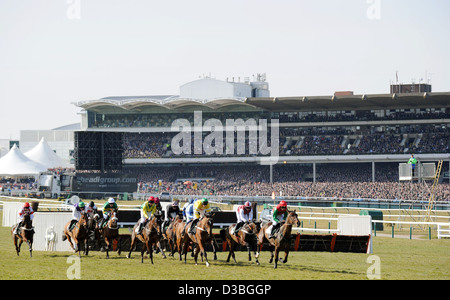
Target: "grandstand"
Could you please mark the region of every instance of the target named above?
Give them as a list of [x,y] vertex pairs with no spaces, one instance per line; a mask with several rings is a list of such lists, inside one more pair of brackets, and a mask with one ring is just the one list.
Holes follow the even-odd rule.
[[[271,97],[264,76],[258,75],[257,81],[222,81],[210,78],[196,80],[180,87],[180,95],[112,97],[73,103],[84,110],[82,131],[93,134],[118,133],[123,164],[116,171],[137,174],[141,191],[154,192],[165,190],[186,194],[245,195],[269,196],[273,193],[292,196],[407,199],[418,199],[421,187],[407,188],[407,183],[398,183],[398,164],[407,162],[412,152],[420,162],[445,161],[442,178],[444,183],[449,182],[450,148],[450,92],[431,92],[355,95],[351,92],[338,92],[330,96]],[[267,136],[254,140],[250,128],[253,123],[258,130],[267,121]],[[437,194],[438,200],[448,200],[450,196],[448,184],[442,184]],[[252,141],[261,146],[261,140],[271,149],[270,153],[252,152]],[[239,140],[237,123],[240,119],[247,126],[244,140]],[[261,163],[264,157],[272,156],[275,152],[277,157],[269,165]],[[228,125],[231,119],[232,140],[225,140]],[[183,120],[184,128],[173,127],[175,120]],[[188,151],[176,153],[174,146],[187,147]],[[92,154],[102,161],[102,151]],[[175,137],[184,134],[181,145]],[[79,161],[85,158],[78,154],[74,161]],[[77,168],[82,172],[84,164],[79,164]],[[196,184],[184,185],[187,180]],[[101,171],[110,170],[103,165]],[[195,118],[200,112],[201,120]]]

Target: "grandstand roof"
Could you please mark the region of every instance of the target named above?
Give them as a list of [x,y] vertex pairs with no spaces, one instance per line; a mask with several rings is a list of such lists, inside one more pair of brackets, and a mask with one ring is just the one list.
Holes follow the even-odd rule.
[[130,110],[147,106],[159,106],[168,109],[176,109],[184,106],[197,105],[208,107],[214,109],[220,108],[231,105],[239,105],[256,108],[256,106],[245,102],[246,98],[242,97],[226,98],[204,99],[181,98],[176,95],[169,95],[165,96],[134,96],[108,97],[95,100],[82,101],[74,103],[77,106],[88,110],[92,110],[101,107],[109,106],[118,107],[126,110]]
[[366,110],[412,108],[422,108],[445,107],[450,108],[450,92],[440,92],[436,93],[385,94],[350,95],[348,96],[301,96],[289,97],[249,98],[239,97],[229,98],[199,99],[181,98],[176,95],[152,96],[134,96],[108,97],[95,100],[83,101],[72,103],[77,106],[89,110],[93,110],[103,107],[118,107],[126,110],[130,110],[147,106],[159,106],[170,110],[192,105],[199,105],[214,109],[222,108],[231,105],[237,105],[263,109],[276,112],[299,111],[330,110]]
[[269,111],[300,111],[323,110],[367,110],[388,109],[411,108],[422,108],[445,107],[450,107],[450,92],[444,93],[422,93],[400,94],[373,94],[361,95],[339,96],[314,96],[292,97],[249,98],[247,98],[245,102]]

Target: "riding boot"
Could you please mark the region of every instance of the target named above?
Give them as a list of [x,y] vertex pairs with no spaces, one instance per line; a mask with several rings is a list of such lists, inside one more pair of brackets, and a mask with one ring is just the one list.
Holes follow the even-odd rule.
[[71,220],[71,222],[69,226],[69,232],[72,232],[73,229],[75,224],[76,224],[77,220]]
[[110,216],[109,218],[109,214],[107,217],[103,219],[102,226],[99,228],[101,229],[106,225],[109,220]]
[[236,235],[239,231],[242,226],[243,226],[244,222],[238,222],[234,228],[232,230],[232,234]]
[[161,227],[162,231],[165,232],[166,230],[166,226],[168,226],[169,222],[169,220],[164,220]]
[[142,231],[144,223],[142,222],[141,222],[136,230],[138,230],[136,232],[138,235],[142,233]]
[[19,234],[20,233],[20,229],[22,226],[22,222],[19,222],[16,227],[14,231],[14,234]]
[[98,220],[98,229],[102,229],[104,221],[104,218],[102,218]]
[[275,238],[275,234],[276,230],[280,227],[279,226],[280,223],[277,224],[272,226],[271,235],[270,233],[269,239],[274,238]]
[[193,235],[194,233],[195,235],[196,227],[197,222],[198,224],[199,219],[194,219],[192,222],[192,224],[190,228],[189,233]]

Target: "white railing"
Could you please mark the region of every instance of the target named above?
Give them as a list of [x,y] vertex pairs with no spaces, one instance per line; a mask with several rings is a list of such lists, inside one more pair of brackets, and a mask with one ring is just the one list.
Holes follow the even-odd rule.
[[[437,231],[438,239],[445,238],[450,238],[450,223],[448,224],[438,224],[438,226]],[[441,227],[445,226],[448,228],[443,228]],[[444,233],[445,231],[446,233],[446,234]]]
[[[409,236],[412,240],[413,226],[422,225],[428,228],[428,239],[431,239],[431,227],[437,227],[438,240],[439,238],[446,237],[450,238],[450,223],[434,222],[407,221],[392,221],[376,220],[372,220],[373,225],[377,223],[391,224],[392,228],[391,235],[393,239],[395,236],[395,225],[410,225],[410,234]],[[322,228],[317,228],[296,227],[295,230],[299,232],[307,231],[311,232],[324,233],[339,233],[339,229],[335,229],[329,228],[326,229]],[[299,216],[298,219],[315,220],[328,220],[330,227],[331,221],[337,221],[337,218],[327,217],[305,217]],[[374,236],[377,236],[376,226],[374,226]],[[316,227],[316,223],[313,225]],[[442,228],[446,226],[448,228]]]

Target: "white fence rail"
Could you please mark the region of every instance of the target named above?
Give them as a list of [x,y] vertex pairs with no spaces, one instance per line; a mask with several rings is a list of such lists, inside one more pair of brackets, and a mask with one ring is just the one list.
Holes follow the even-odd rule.
[[[450,223],[448,224],[438,224],[437,235],[438,235],[438,239],[445,238],[450,238]],[[443,228],[445,226],[448,228]]]

